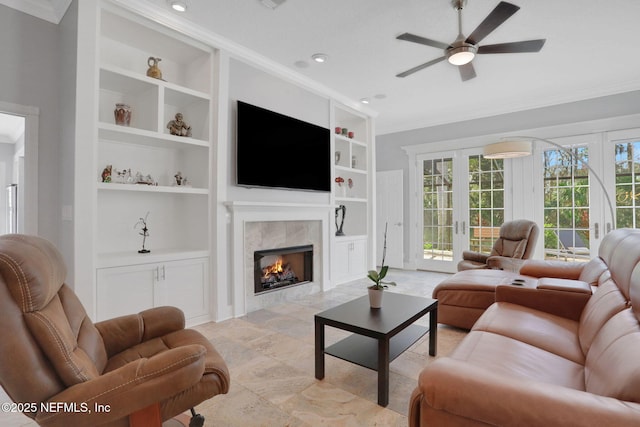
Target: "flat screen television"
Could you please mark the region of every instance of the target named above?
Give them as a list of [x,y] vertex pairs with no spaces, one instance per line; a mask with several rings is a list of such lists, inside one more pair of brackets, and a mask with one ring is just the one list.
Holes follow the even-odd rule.
[[330,134],[329,129],[243,102],[237,100],[237,121],[236,172],[238,185],[250,187],[265,187],[327,192],[331,189],[330,169],[331,165],[330,152]]

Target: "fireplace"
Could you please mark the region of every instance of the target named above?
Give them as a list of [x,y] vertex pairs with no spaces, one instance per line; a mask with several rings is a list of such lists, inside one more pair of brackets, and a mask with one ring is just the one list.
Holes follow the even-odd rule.
[[313,280],[313,245],[306,245],[262,250],[258,250],[254,252],[254,290],[256,294],[268,291],[297,285],[309,282]]

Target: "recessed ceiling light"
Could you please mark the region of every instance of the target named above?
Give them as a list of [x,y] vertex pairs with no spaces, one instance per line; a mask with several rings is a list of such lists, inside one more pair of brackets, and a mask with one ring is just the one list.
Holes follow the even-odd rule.
[[317,54],[313,54],[311,58],[316,62],[319,63],[323,63],[327,61],[328,57],[328,55],[321,53],[315,53]]
[[363,104],[369,104],[370,102],[371,101],[367,98],[364,98],[360,99],[360,102]]
[[172,9],[178,12],[185,12],[187,9],[187,5],[185,1],[178,1],[174,0],[169,2]]

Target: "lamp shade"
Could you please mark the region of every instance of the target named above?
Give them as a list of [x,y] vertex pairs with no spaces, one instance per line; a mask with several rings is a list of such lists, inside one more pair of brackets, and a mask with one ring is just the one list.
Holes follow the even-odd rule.
[[483,151],[483,157],[491,159],[500,159],[522,157],[531,155],[531,145],[530,141],[521,141],[513,140],[511,141],[503,141],[486,145]]

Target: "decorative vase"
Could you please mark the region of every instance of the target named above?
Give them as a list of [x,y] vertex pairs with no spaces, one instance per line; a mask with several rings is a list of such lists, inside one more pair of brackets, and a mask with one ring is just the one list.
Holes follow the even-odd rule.
[[381,289],[374,289],[368,288],[368,292],[370,304],[371,309],[372,308],[381,308],[382,304],[383,292],[385,292]]
[[148,76],[153,78],[162,80],[162,73],[158,66],[158,64],[161,60],[161,58],[148,57],[148,65],[149,67],[146,74]]
[[126,126],[130,126],[131,114],[131,108],[128,104],[118,103],[114,111],[115,121],[116,125]]

